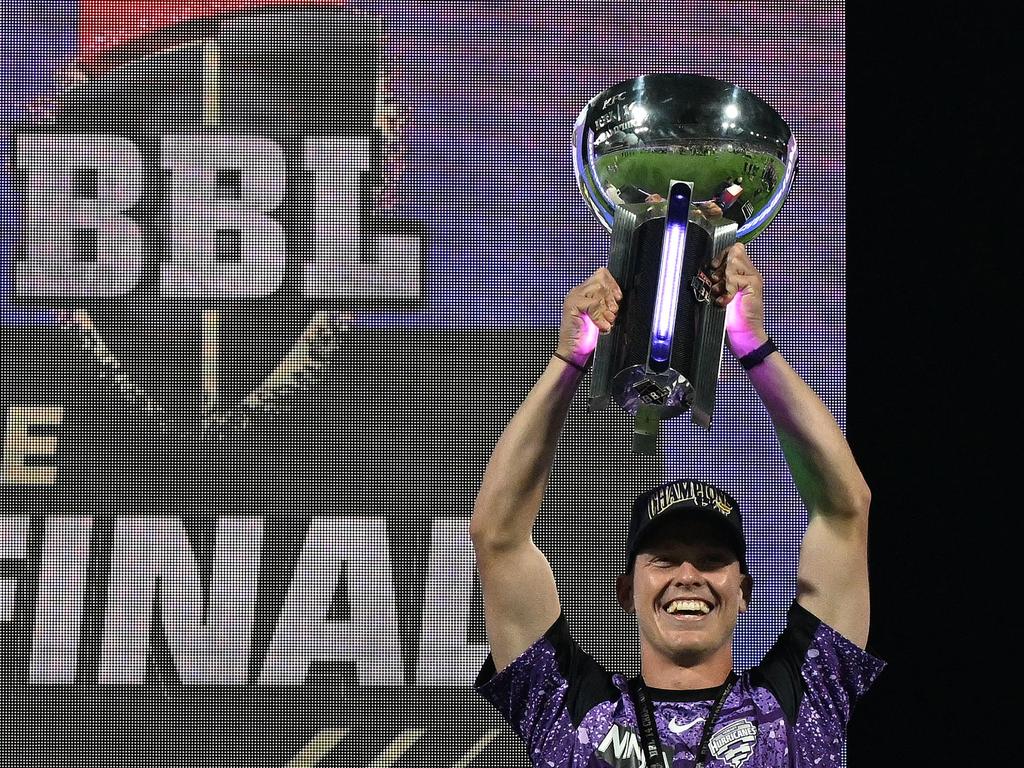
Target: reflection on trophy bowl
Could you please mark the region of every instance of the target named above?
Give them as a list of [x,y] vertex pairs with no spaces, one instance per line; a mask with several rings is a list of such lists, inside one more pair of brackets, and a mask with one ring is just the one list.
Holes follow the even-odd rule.
[[657,202],[664,200],[671,179],[687,180],[693,184],[693,204],[718,205],[724,218],[737,224],[736,239],[747,243],[775,217],[789,191],[796,169],[797,151],[792,131],[774,109],[758,97],[734,85],[703,76],[679,74],[653,74],[618,83],[592,99],[581,112],[574,127],[574,170],[581,193],[606,228],[611,231],[616,205]]
[[712,259],[738,241],[749,242],[774,219],[791,188],[797,165],[796,141],[785,122],[766,102],[737,86],[703,76],[676,74],[653,74],[622,82],[594,97],[579,114],[574,129],[574,171],[581,194],[612,237],[607,267],[623,290],[617,325],[599,340],[595,353],[590,407],[601,411],[612,400],[637,417],[636,451],[652,451],[658,422],[691,409],[694,422],[710,428],[725,333],[725,309],[712,300]]

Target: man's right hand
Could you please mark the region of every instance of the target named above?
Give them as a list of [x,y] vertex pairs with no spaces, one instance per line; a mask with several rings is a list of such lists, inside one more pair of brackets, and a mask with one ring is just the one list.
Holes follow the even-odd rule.
[[557,352],[583,367],[596,347],[599,333],[606,333],[610,331],[616,319],[623,294],[608,268],[600,267],[587,280],[570,290],[564,301]]

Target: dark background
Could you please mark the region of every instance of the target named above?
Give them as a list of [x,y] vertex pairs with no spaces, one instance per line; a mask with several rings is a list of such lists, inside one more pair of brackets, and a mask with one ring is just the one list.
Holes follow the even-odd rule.
[[1016,733],[995,723],[1012,688],[1006,674],[1013,662],[1014,553],[1018,545],[1016,485],[1020,474],[1009,459],[1018,453],[1016,401],[1006,396],[1020,357],[1012,332],[1020,299],[1020,252],[1010,246],[1017,192],[1005,177],[1019,132],[1010,122],[1019,96],[1006,86],[1013,49],[1006,24],[973,8],[951,11],[931,7],[915,15],[853,6],[848,19],[848,336],[849,362],[848,437],[873,490],[871,541],[872,619],[870,647],[890,664],[856,711],[850,729],[848,765],[1002,765]]

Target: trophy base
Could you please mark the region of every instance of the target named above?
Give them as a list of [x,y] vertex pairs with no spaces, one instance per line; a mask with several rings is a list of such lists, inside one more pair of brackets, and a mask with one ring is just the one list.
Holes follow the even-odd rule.
[[612,390],[615,401],[628,413],[635,414],[642,408],[651,413],[656,413],[659,420],[671,418],[684,412],[690,407],[694,394],[694,387],[682,374],[672,368],[660,373],[651,371],[642,365],[634,365],[619,372],[612,380]]

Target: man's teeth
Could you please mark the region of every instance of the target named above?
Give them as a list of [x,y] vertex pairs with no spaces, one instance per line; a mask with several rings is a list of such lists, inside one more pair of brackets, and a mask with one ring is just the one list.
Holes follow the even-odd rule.
[[671,614],[686,612],[687,613],[698,613],[704,615],[710,613],[710,606],[702,600],[675,600],[668,605],[666,610]]

